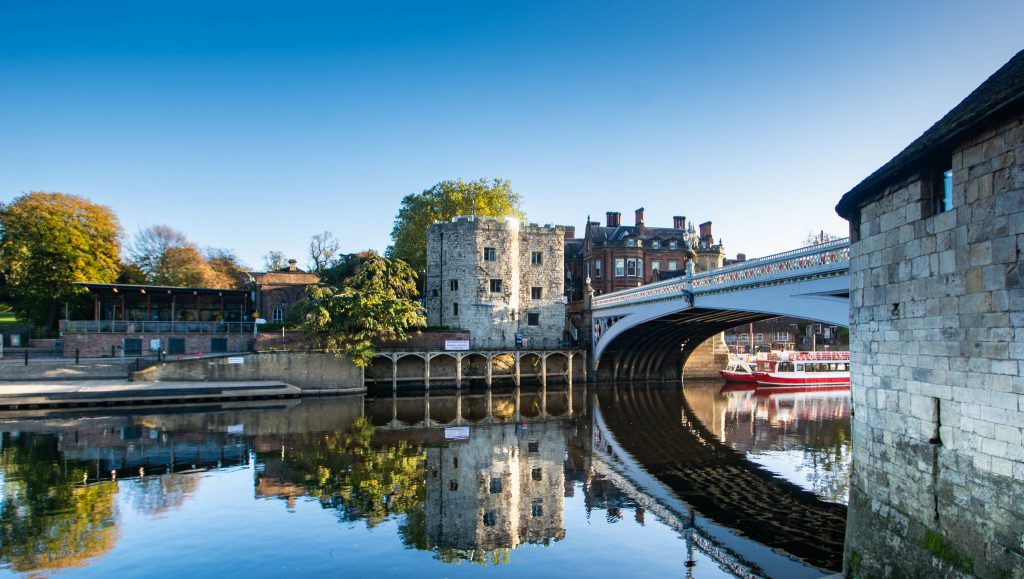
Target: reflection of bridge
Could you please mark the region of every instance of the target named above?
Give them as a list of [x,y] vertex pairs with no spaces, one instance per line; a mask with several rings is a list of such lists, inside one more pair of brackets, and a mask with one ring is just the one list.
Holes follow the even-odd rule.
[[[695,524],[746,565],[774,576],[819,574],[771,551],[784,551],[818,567],[838,570],[841,566],[845,526],[845,506],[822,501],[815,496],[751,463],[742,455],[719,443],[694,416],[679,389],[641,387],[617,388],[598,392],[595,414],[605,435],[595,442],[595,451],[608,451],[627,467],[625,476],[636,479],[648,477],[649,481],[638,480],[644,493],[667,504],[680,499],[699,513]],[[664,485],[670,492],[654,487]]]
[[592,301],[592,343],[591,370],[613,378],[679,378],[684,362],[696,347],[715,334],[741,324],[787,315],[844,326],[849,325],[849,241],[844,239],[743,262],[722,268],[665,281],[594,297]]

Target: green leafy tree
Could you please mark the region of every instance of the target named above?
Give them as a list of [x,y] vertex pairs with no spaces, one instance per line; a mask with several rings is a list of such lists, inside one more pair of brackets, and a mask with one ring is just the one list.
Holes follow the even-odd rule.
[[481,179],[476,181],[448,180],[439,183],[419,194],[409,194],[403,198],[391,234],[393,244],[387,250],[386,256],[406,261],[421,277],[426,271],[426,230],[432,224],[439,221],[447,221],[459,215],[471,215],[495,217],[513,216],[522,219],[523,215],[520,209],[521,196],[512,191],[510,181],[498,179],[491,180]]
[[59,193],[31,192],[17,198],[9,204],[0,204],[0,267],[6,280],[11,303],[22,318],[28,319],[45,332],[53,330],[65,303],[77,301],[85,292],[73,284],[77,282],[95,282],[108,283],[116,280],[120,270],[120,241],[122,230],[117,218],[108,207],[92,203],[82,197]]
[[303,331],[323,337],[325,350],[335,353],[345,353],[357,366],[364,367],[370,363],[375,352],[375,345],[380,342],[406,340],[411,332],[425,325],[421,307],[417,300],[416,275],[409,266],[400,260],[390,260],[369,251],[357,271],[338,288],[321,283],[310,287],[305,297],[296,304],[296,316]]

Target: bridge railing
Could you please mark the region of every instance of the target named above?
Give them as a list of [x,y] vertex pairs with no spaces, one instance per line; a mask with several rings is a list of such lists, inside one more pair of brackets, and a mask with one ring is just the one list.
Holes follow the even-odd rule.
[[752,281],[760,282],[793,277],[800,274],[848,267],[849,257],[849,238],[837,240],[750,260],[729,266],[694,275],[690,280],[693,291],[726,288],[737,285],[745,285]]
[[745,261],[687,277],[676,278],[611,293],[593,298],[593,308],[599,308],[620,305],[629,302],[644,301],[679,295],[688,288],[695,292],[721,289],[779,278],[793,277],[803,271],[807,273],[846,268],[849,261],[849,238],[844,238]]

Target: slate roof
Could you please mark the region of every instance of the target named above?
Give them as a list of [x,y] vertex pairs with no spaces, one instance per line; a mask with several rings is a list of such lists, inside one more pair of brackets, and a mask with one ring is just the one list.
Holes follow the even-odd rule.
[[883,188],[921,169],[921,162],[928,162],[933,155],[946,153],[955,141],[987,121],[1018,110],[1024,101],[1024,50],[1021,50],[960,103],[896,156],[844,195],[837,205],[836,210],[839,215],[848,219],[858,207],[880,193]]
[[686,240],[694,234],[688,233],[685,229],[650,227],[645,226],[643,235],[638,235],[639,227],[623,225],[616,227],[594,226],[590,227],[591,237],[594,243],[600,243],[608,241],[621,241],[628,238],[645,240],[666,239]]

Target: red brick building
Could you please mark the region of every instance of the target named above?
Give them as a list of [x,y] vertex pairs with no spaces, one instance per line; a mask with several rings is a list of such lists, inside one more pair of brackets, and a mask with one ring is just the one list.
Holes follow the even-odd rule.
[[644,220],[644,208],[635,210],[634,225],[622,225],[620,212],[607,212],[605,226],[589,219],[582,238],[575,238],[575,228],[566,227],[565,255],[566,289],[570,301],[582,300],[585,281],[588,277],[597,295],[638,286],[683,274],[689,261],[694,261],[695,272],[723,266],[724,254],[721,242],[716,243],[712,235],[712,225],[710,221],[701,224],[698,230],[682,216],[673,216],[673,227],[648,227]]

